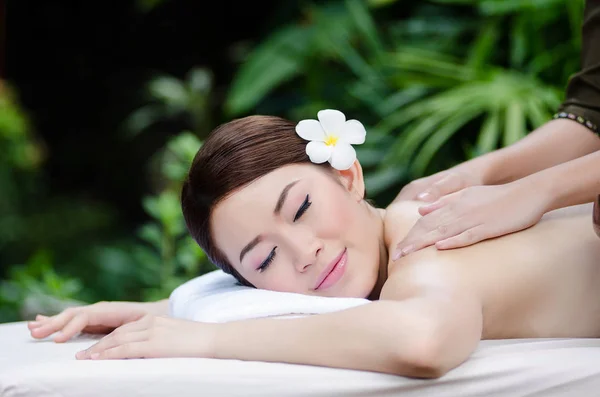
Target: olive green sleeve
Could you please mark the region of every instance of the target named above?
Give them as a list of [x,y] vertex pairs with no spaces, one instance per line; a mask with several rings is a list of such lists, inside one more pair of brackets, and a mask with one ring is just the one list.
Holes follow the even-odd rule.
[[600,123],[600,0],[587,0],[585,7],[582,36],[581,71],[572,76],[567,86],[565,99],[554,118],[569,118],[579,122],[598,134]]

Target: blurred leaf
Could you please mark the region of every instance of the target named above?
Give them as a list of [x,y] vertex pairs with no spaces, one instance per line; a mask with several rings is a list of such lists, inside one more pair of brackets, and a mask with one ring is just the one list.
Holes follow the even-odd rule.
[[142,12],[149,12],[156,8],[168,0],[136,0],[136,5],[138,9]]
[[477,147],[478,155],[484,154],[493,150],[497,148],[499,138],[501,133],[500,128],[499,112],[497,110],[493,110],[488,116],[485,121],[479,134],[477,143]]
[[142,226],[139,231],[138,234],[143,240],[150,244],[158,250],[160,250],[162,245],[162,233],[160,229],[155,223],[149,223]]
[[543,12],[556,7],[557,6],[562,6],[565,2],[565,0],[478,0],[481,12],[485,15],[492,15],[513,13],[518,12],[522,12],[525,10],[538,11]]
[[156,197],[145,197],[142,201],[142,205],[146,212],[152,217],[158,220],[160,220],[161,217],[160,210],[158,203],[158,198]]
[[189,86],[192,92],[195,92],[203,94],[208,94],[212,88],[212,83],[213,79],[212,74],[208,69],[202,68],[193,68],[189,72],[187,80],[189,81]]
[[358,32],[366,38],[366,42],[370,51],[375,57],[379,57],[383,52],[384,48],[378,33],[375,22],[371,16],[371,15],[364,0],[346,0],[346,6],[352,18],[358,29]]
[[506,119],[504,139],[503,143],[506,147],[516,142],[525,136],[526,132],[525,126],[526,124],[525,115],[521,103],[514,101],[506,108]]
[[489,63],[490,59],[494,54],[493,48],[498,44],[500,34],[497,21],[493,20],[483,26],[482,30],[478,36],[470,49],[467,61],[467,65],[471,68],[475,69],[485,67],[485,65]]
[[242,64],[232,84],[231,89],[225,104],[226,112],[229,116],[234,116],[245,112],[255,105],[267,94],[277,86],[289,80],[301,72],[306,58],[310,53],[310,44],[313,39],[314,30],[299,26],[290,26],[277,32],[255,49],[248,59]]
[[184,164],[189,166],[202,144],[202,143],[192,132],[187,131],[182,133],[181,133],[174,138],[170,140],[167,145],[167,148],[176,155],[179,160]]
[[181,110],[186,109],[189,99],[189,94],[185,86],[182,81],[176,78],[168,76],[160,76],[151,81],[148,87],[151,96],[161,101],[168,106],[174,109]]
[[537,128],[549,121],[551,118],[551,114],[546,110],[551,107],[544,107],[542,102],[535,98],[531,98],[529,101],[528,113],[529,119],[533,127],[533,128]]
[[404,167],[399,166],[395,166],[378,170],[365,176],[365,184],[368,195],[372,197],[382,192],[401,180],[406,176],[406,171]]
[[145,130],[157,122],[164,118],[166,114],[161,106],[157,104],[150,104],[142,107],[136,110],[128,116],[124,123],[124,127],[128,132],[128,137],[133,137]]
[[363,168],[375,166],[380,164],[384,151],[382,148],[377,148],[361,147],[356,148],[357,156]]
[[375,7],[383,7],[394,3],[398,1],[399,0],[367,0],[367,2],[370,6]]
[[468,106],[470,107],[465,106],[460,112],[448,118],[436,131],[431,133],[431,134],[423,146],[415,156],[415,159],[412,165],[416,175],[423,175],[427,167],[436,153],[438,152],[442,145],[450,139],[462,127],[480,113],[480,109],[478,107]]
[[511,30],[511,45],[510,62],[511,66],[515,68],[523,66],[525,62],[528,51],[527,47],[528,43],[527,36],[529,32],[526,25],[528,21],[526,17],[522,16],[518,16]]

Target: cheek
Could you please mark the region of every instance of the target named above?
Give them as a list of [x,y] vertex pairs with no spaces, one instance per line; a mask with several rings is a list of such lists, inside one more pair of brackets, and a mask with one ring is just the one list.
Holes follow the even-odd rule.
[[257,282],[254,284],[257,288],[280,292],[304,293],[305,291],[303,283],[298,281],[298,277],[293,267],[294,266],[286,266],[285,262],[282,261],[274,266],[265,273],[257,278]]
[[320,234],[322,238],[334,239],[347,238],[356,234],[360,229],[361,217],[359,205],[351,200],[347,195],[331,194],[332,199],[326,201],[326,205],[323,205],[322,210],[317,214]]

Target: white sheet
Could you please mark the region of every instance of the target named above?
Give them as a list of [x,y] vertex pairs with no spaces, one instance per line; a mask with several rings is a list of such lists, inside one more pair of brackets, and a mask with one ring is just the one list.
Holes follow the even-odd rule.
[[0,325],[0,397],[104,397],[167,396],[182,397],[195,396],[294,397],[298,396],[331,397],[341,396],[364,397],[386,397],[390,396],[419,397],[431,396],[448,397],[500,396],[521,397],[595,396],[600,394],[600,340],[592,339],[484,341],[468,362],[438,380],[417,380],[375,373],[296,365],[208,359],[163,359],[100,361],[78,361],[73,358],[76,352],[91,345],[96,340],[85,335],[72,342],[58,345],[49,340],[37,341],[31,339],[24,322]]

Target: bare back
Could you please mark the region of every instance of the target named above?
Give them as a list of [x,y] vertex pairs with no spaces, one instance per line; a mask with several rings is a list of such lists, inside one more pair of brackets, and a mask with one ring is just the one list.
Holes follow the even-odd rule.
[[[476,244],[465,248],[446,251],[439,251],[431,247],[409,255],[390,265],[389,272],[398,272],[402,281],[398,287],[408,289],[419,283],[441,283],[470,291],[481,300],[484,312],[483,339],[542,337],[600,337],[600,241],[592,226],[592,206],[587,204],[554,211],[548,214],[536,225],[526,230]],[[386,242],[389,247],[400,241],[420,216],[417,211],[419,204],[412,202],[399,202],[388,208],[386,215]]]

